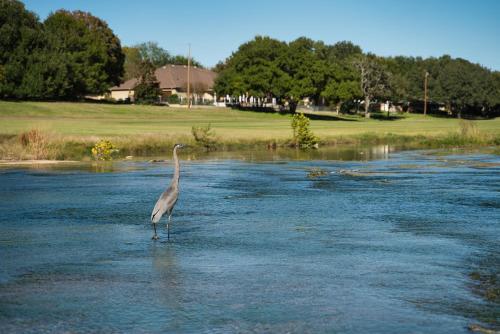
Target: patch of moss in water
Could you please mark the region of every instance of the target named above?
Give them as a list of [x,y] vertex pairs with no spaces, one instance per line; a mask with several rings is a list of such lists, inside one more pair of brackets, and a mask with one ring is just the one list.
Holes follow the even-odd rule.
[[311,179],[319,177],[328,175],[329,174],[328,171],[325,170],[320,168],[313,168],[311,169],[310,169],[307,175],[307,177]]
[[475,280],[474,292],[491,302],[500,302],[500,282],[498,279],[498,274],[494,273],[487,273],[473,272],[468,275],[474,282]]
[[304,226],[296,226],[295,229],[296,232],[300,232],[305,233],[312,230],[314,229],[312,227]]

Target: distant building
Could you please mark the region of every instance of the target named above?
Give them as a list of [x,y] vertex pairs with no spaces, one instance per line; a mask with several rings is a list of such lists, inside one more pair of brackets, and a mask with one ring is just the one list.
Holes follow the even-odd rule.
[[[176,94],[182,100],[187,98],[187,66],[183,65],[165,65],[155,70],[155,75],[159,83],[162,94],[159,100],[164,100],[171,95]],[[190,67],[190,83],[192,98],[201,101],[213,101],[215,95],[213,89],[214,83],[217,73],[209,70],[195,67]],[[127,99],[134,100],[134,87],[138,84],[138,79],[134,78],[124,82],[120,85],[111,88],[111,97],[116,100],[125,100]]]

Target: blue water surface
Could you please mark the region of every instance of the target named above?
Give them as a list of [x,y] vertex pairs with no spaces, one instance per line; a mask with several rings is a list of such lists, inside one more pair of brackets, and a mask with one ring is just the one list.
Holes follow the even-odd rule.
[[36,169],[16,167],[0,169],[0,326],[2,333],[85,333],[89,332],[188,333],[266,332],[275,333],[468,333],[467,325],[473,324],[500,329],[500,304],[498,299],[485,297],[486,288],[474,274],[498,278],[500,263],[500,156],[487,154],[442,155],[424,151],[386,152],[371,159],[342,160],[337,156],[313,160],[298,160],[276,156],[259,159],[227,159],[181,160],[181,194],[173,215],[170,243],[166,238],[165,220],[160,227],[160,240],[154,243],[149,218],[153,206],[172,174],[172,164],[142,161],[116,162],[110,170],[89,166]]

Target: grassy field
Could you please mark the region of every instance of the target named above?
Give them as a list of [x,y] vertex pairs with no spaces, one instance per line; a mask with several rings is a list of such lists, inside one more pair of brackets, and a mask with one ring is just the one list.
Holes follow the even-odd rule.
[[[81,103],[47,102],[10,102],[0,101],[0,134],[5,138],[36,128],[51,135],[60,141],[91,142],[99,138],[113,138],[124,143],[133,141],[145,143],[163,138],[163,142],[191,141],[191,126],[201,126],[211,123],[220,143],[261,143],[273,141],[283,142],[291,137],[290,116],[277,114],[233,110],[225,108],[182,109],[166,107],[131,105],[116,105]],[[311,123],[312,131],[324,142],[347,142],[361,137],[377,139],[389,137],[424,137],[430,139],[446,136],[459,131],[459,120],[439,117],[406,114],[394,120],[380,119],[367,119],[357,116],[336,117],[332,112],[314,113]],[[476,127],[481,134],[497,138],[500,134],[500,118],[495,119],[475,121]]]
[[[82,103],[11,102],[0,102],[0,134],[16,134],[34,127],[65,135],[88,136],[88,135],[101,136],[131,135],[144,134],[159,134],[175,136],[189,136],[192,125],[204,125],[211,123],[217,134],[224,138],[255,139],[282,139],[290,137],[290,116],[284,115],[232,110],[227,108],[177,109],[166,107],[126,105],[113,105]],[[459,120],[455,119],[416,115],[409,115],[397,120],[367,120],[362,117],[334,117],[333,113],[321,112],[316,114],[331,116],[331,120],[311,120],[311,127],[315,134],[323,138],[351,135],[357,135],[365,133],[411,135],[438,135],[457,130]],[[500,133],[500,118],[475,122],[481,131]]]

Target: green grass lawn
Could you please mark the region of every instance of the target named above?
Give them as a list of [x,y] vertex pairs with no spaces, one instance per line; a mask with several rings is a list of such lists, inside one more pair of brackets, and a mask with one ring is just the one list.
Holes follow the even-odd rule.
[[[94,136],[162,135],[173,137],[181,137],[190,136],[192,126],[200,126],[210,123],[220,138],[227,140],[261,140],[284,139],[291,137],[290,116],[277,114],[233,110],[225,108],[182,109],[178,108],[134,105],[114,105],[83,103],[47,102],[8,102],[0,101],[0,134],[17,134],[32,128],[36,128],[65,136],[69,135],[81,137]],[[336,118],[331,112],[315,113],[328,117],[332,120],[311,120],[311,126],[314,133],[322,139],[359,135],[366,133],[384,134],[437,136],[458,131],[460,121],[456,119],[417,115],[406,115],[396,120],[384,120],[366,119],[355,116]],[[500,118],[495,119],[475,121],[480,132],[500,134]]]

